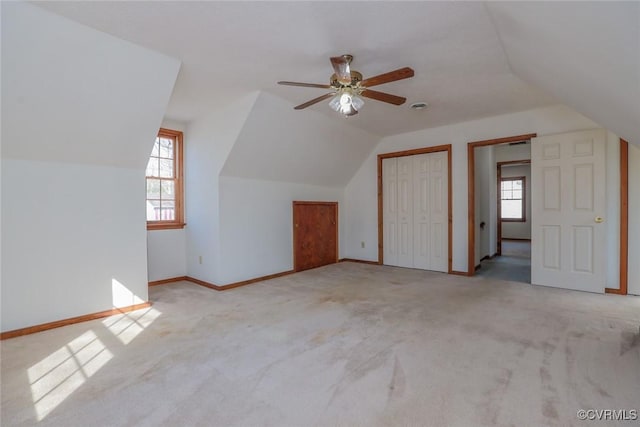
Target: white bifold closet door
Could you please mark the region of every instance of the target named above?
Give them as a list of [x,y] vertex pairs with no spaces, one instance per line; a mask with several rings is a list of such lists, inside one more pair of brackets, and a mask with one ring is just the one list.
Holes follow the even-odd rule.
[[384,264],[389,265],[448,272],[448,189],[447,152],[437,152],[411,156],[383,159],[383,230]]

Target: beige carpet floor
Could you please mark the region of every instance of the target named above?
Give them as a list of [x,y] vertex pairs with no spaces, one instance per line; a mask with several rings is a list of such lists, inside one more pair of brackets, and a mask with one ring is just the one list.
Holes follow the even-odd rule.
[[185,282],[151,288],[152,308],[9,340],[2,341],[2,426],[363,426],[511,426],[636,425],[631,422],[610,423],[582,422],[575,416],[578,409],[640,409],[640,298],[590,294],[477,278],[468,278],[416,270],[349,263],[341,263],[219,293]]

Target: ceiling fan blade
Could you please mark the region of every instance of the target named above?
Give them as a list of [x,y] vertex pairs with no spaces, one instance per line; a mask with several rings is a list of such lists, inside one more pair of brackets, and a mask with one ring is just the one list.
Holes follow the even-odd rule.
[[330,60],[335,72],[338,82],[342,84],[347,85],[351,83],[350,61],[349,57],[346,55],[342,56],[336,57],[331,57]]
[[406,98],[390,94],[369,89],[365,89],[361,94],[361,96],[392,104],[397,105],[401,105],[406,102]]
[[295,86],[303,87],[324,88],[331,88],[331,86],[329,85],[321,84],[305,83],[297,82],[283,81],[279,81],[278,84],[282,85]]
[[322,101],[329,98],[333,97],[335,94],[335,92],[331,92],[323,95],[319,97],[313,99],[297,106],[293,109],[299,110],[303,109]]
[[409,78],[414,76],[414,70],[409,67],[405,67],[400,69],[389,72],[365,79],[360,84],[365,87],[369,87],[391,82],[404,79]]

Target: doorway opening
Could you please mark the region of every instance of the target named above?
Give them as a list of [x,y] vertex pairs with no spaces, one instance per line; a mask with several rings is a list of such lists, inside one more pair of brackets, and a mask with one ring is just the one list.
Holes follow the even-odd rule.
[[468,183],[469,191],[468,204],[469,208],[468,225],[469,239],[467,276],[479,275],[483,277],[527,283],[531,283],[531,193],[530,142],[537,134],[525,134],[511,137],[468,143]]
[[496,199],[496,255],[492,257],[485,256],[480,259],[480,268],[476,271],[479,276],[526,283],[531,283],[531,170],[530,159],[508,160],[499,161],[504,158],[523,157],[527,154],[528,148],[505,144],[487,147],[483,148],[493,150],[493,157],[496,161],[497,166],[495,171],[497,184]]

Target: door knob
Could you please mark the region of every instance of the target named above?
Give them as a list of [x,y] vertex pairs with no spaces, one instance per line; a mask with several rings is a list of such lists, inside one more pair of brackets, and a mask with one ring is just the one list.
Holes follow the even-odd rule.
[[604,218],[599,216],[598,216],[593,220],[597,223],[601,223],[604,222]]

